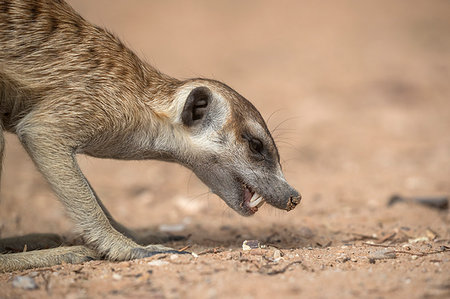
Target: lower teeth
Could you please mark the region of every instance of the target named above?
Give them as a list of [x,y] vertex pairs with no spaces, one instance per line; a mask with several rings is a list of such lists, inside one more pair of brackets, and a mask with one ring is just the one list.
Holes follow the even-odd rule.
[[256,199],[252,198],[252,201],[251,199],[248,205],[252,208],[255,207],[260,207],[264,204],[265,200],[261,197],[256,197]]

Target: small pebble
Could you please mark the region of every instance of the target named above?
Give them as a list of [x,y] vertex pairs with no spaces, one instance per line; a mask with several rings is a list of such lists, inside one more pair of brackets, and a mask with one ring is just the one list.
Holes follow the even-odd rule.
[[433,231],[431,229],[427,229],[426,232],[427,237],[431,240],[432,240],[436,239],[438,235]]
[[169,264],[169,262],[162,260],[154,260],[149,262],[148,261],[148,265],[154,266],[158,266],[165,265]]
[[345,257],[342,261],[344,263],[351,260],[350,259],[349,257]]
[[12,282],[13,287],[22,289],[29,290],[37,289],[38,287],[33,278],[32,278],[28,276],[15,276]]
[[242,249],[245,251],[251,250],[254,249],[260,248],[260,242],[257,240],[245,240],[242,245]]
[[340,263],[344,263],[351,260],[350,257],[349,258],[346,254],[342,253],[341,254],[337,256],[336,261]]
[[121,280],[122,278],[122,276],[121,275],[117,273],[113,273],[112,278],[115,280]]
[[277,249],[277,250],[274,251],[273,257],[275,260],[281,258],[282,254],[281,256],[281,251]]

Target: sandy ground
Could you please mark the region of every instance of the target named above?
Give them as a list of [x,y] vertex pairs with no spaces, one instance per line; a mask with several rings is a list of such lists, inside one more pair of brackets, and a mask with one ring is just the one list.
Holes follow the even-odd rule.
[[[0,275],[0,298],[124,298],[295,298],[450,298],[450,212],[405,203],[387,206],[390,195],[437,197],[450,195],[450,1],[202,1],[69,1],[86,19],[113,30],[142,57],[165,72],[179,78],[205,76],[226,82],[252,101],[264,115],[278,143],[287,179],[303,194],[302,204],[288,214],[265,205],[254,217],[244,218],[229,209],[188,171],[180,166],[152,161],[142,162],[125,162],[78,157],[81,167],[108,208],[119,221],[146,234],[179,235],[185,239],[165,244],[177,248],[189,247],[196,255],[165,255],[129,262],[92,261],[81,265],[65,265]],[[13,135],[8,135],[0,204],[0,232],[2,237],[37,232],[55,232],[72,239],[71,227],[62,208]],[[30,277],[37,286],[32,291],[12,286],[18,276]],[[259,240],[263,248],[247,251],[242,250],[243,240]]]

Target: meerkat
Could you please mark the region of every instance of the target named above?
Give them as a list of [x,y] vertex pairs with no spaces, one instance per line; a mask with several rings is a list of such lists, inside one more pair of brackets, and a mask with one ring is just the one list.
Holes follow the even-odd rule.
[[[286,180],[281,169],[277,147],[260,113],[250,102],[228,86],[218,81],[200,78],[185,80],[178,80],[162,73],[139,58],[109,31],[89,23],[62,0],[0,0],[0,165],[2,161],[4,146],[3,131],[15,133],[39,171],[46,179],[84,239],[86,246],[63,247],[19,253],[0,254],[0,271],[7,271],[53,265],[63,262],[77,263],[92,259],[104,258],[113,261],[138,259],[165,252],[182,253],[161,245],[139,245],[133,233],[113,219],[79,168],[76,158],[77,153],[94,157],[131,160],[154,159],[178,163],[190,169],[216,194],[230,207],[241,215],[250,216],[265,202],[277,208],[289,211],[299,204],[301,196]],[[11,244],[29,241],[10,239],[1,242]]]

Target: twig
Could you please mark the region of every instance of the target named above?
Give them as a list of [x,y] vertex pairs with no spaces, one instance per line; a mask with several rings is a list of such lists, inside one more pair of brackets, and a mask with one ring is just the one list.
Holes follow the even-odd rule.
[[447,210],[449,207],[449,199],[446,197],[422,197],[424,198],[416,197],[410,197],[412,198],[405,197],[398,195],[394,195],[389,199],[388,206],[391,206],[399,202],[412,203],[420,204],[426,206],[442,210]]
[[[418,252],[414,252],[399,250],[394,250],[392,251],[386,252],[386,254],[391,253],[395,253],[395,254],[399,253],[410,254],[410,255],[423,256],[427,255],[426,253]],[[442,252],[444,251],[439,251],[439,253],[441,252]],[[434,253],[438,253],[438,252],[432,252]]]
[[386,254],[391,253],[396,253],[394,254],[401,253],[408,254],[410,255],[423,256],[421,257],[429,255],[434,254],[440,253],[448,251],[447,249],[441,249],[443,250],[439,250],[430,252],[414,252],[399,250],[395,250],[384,253]]
[[382,239],[381,239],[376,242],[380,244],[392,239],[392,238],[396,236],[396,233],[395,232],[393,233],[392,234],[387,236]]
[[188,245],[180,249],[177,250],[179,251],[184,251],[192,246],[190,245]]
[[321,245],[322,248],[326,248],[331,246],[332,242],[333,241],[331,241],[327,242],[325,245]]
[[220,247],[215,247],[217,248],[209,249],[205,250],[199,253],[198,254],[198,255],[202,255],[210,253],[215,253],[213,254],[219,253],[224,251],[224,249]]
[[286,272],[289,268],[291,266],[295,264],[302,264],[304,270],[307,270],[307,267],[301,263],[303,262],[301,261],[295,261],[286,265],[286,266],[279,270],[275,270],[265,273],[268,275],[275,275],[280,274]]
[[360,241],[365,240],[376,240],[377,238],[372,236],[358,233],[350,233],[356,237],[351,238],[347,240],[343,240],[344,244],[346,242]]

